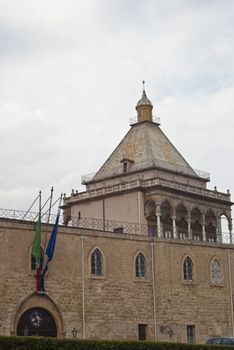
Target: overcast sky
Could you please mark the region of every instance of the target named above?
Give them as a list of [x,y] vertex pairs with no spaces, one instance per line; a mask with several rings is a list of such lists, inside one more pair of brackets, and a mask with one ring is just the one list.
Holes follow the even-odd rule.
[[154,106],[154,115],[161,117],[161,128],[192,167],[210,172],[211,178],[208,189],[216,185],[219,191],[234,190],[234,20],[234,0],[55,0],[0,0],[0,159],[1,163],[0,178],[0,208],[7,208],[27,210],[41,188],[44,200],[48,197],[52,184],[55,189],[55,197],[64,192],[69,196],[72,188],[82,190],[81,175],[97,171],[129,129],[129,118],[136,116],[135,105],[141,96],[142,80],[146,80],[146,92]]

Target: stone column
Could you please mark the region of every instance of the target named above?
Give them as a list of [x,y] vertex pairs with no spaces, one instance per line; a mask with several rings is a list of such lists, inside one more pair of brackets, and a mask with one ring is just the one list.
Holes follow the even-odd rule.
[[158,237],[159,237],[163,236],[161,234],[161,222],[160,221],[161,213],[156,213],[157,221],[157,231]]
[[216,241],[220,243],[222,243],[223,239],[223,233],[221,231],[217,226],[216,228]]
[[230,218],[229,220],[229,226],[228,224],[229,232],[230,240],[230,244],[233,244],[232,229],[232,223]]
[[216,231],[216,241],[221,243],[223,240],[223,235],[221,221],[221,217],[219,217],[217,218]]
[[188,215],[188,220],[187,218],[188,226],[188,239],[191,240],[192,240],[192,236],[191,225],[191,217],[192,216]]
[[176,239],[177,239],[177,235],[176,222],[176,208],[174,207],[172,207],[172,216],[173,232],[173,238]]
[[176,239],[177,239],[176,223],[176,217],[173,216],[172,218],[173,228],[173,238]]
[[203,241],[206,241],[206,237],[205,224],[205,214],[202,214],[202,233]]

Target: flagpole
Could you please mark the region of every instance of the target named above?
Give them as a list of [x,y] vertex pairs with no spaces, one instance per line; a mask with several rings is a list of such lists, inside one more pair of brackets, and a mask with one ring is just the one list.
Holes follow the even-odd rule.
[[39,290],[39,294],[43,294],[45,293],[44,280],[45,274],[48,269],[48,264],[52,259],[54,254],[56,239],[57,234],[58,230],[59,221],[60,213],[60,207],[62,199],[62,195],[61,193],[58,209],[55,224],[54,224],[50,237],[44,256],[45,257],[46,256],[45,262],[43,268],[43,270],[41,274],[40,281]]
[[[39,255],[38,260],[38,262],[36,258],[36,267],[37,265],[36,274],[36,288],[37,292],[39,290],[40,280],[40,276],[41,270],[40,266],[41,254],[41,238],[40,240]],[[41,237],[41,189],[39,192],[39,209],[38,220],[40,227],[40,239]]]
[[41,189],[39,192],[39,215],[41,212]]
[[[46,205],[49,200],[51,199],[51,195],[50,195],[42,207],[41,210],[43,210],[43,209]],[[47,211],[48,211],[48,210],[47,209]]]
[[[41,208],[41,213],[43,209],[46,205],[47,203],[51,198],[51,194]],[[49,208],[42,216],[41,214],[41,218],[45,216],[49,210]],[[39,214],[37,214],[34,219],[35,221],[37,219],[38,215]],[[39,197],[38,195],[37,199]]]
[[35,203],[38,199],[40,195],[40,192],[39,194],[34,201],[26,213],[24,214],[23,219],[24,219],[31,209]]
[[57,213],[59,213],[62,200],[63,196],[63,195],[61,192],[59,203],[58,209]]
[[[60,206],[61,202],[61,196],[51,205],[51,209],[58,201],[60,201],[59,204],[60,202],[59,206]],[[47,213],[49,210],[49,209],[44,213],[43,213],[42,217],[44,217]]]
[[45,237],[44,248],[43,264],[44,264],[45,252],[47,241],[48,230],[49,226],[51,211],[52,206],[53,192],[54,188],[53,190],[53,186],[52,185],[50,199],[49,210],[47,222]]

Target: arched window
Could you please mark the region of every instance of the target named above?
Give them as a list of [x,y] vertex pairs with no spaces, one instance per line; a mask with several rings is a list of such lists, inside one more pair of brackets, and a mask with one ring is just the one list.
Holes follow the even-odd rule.
[[144,255],[141,253],[136,257],[135,264],[135,273],[136,277],[145,278],[146,276],[146,264]]
[[192,260],[188,257],[186,257],[185,261],[184,259],[183,268],[183,274],[184,280],[188,281],[192,281],[193,279],[193,265]]
[[91,274],[99,276],[103,275],[103,260],[101,252],[100,253],[99,249],[95,249],[91,256]]
[[222,277],[221,270],[221,266],[220,262],[216,259],[215,258],[212,262],[211,267],[211,279],[212,283],[217,283],[217,284],[221,283]]
[[228,219],[226,215],[222,214],[219,219],[220,225],[220,234],[221,242],[226,243],[230,243],[230,224]]
[[[31,256],[31,269],[32,271],[36,271],[37,269],[37,263],[36,259],[32,254]],[[43,260],[44,252],[42,247],[41,246],[40,253],[40,268],[42,269],[43,264]]]

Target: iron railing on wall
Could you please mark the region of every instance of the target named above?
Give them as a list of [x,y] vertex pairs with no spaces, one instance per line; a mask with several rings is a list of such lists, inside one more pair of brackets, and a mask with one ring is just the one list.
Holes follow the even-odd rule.
[[69,223],[69,225],[76,227],[83,228],[105,231],[110,232],[121,233],[132,234],[143,235],[147,235],[148,233],[148,225],[146,224],[140,224],[121,221],[104,220],[100,219],[72,217]]
[[[69,221],[65,225],[62,214],[60,216],[59,225],[64,227],[68,226],[70,227],[87,229],[100,231],[134,235],[153,236],[157,237],[158,235],[155,227],[144,224],[133,223],[121,221],[105,220],[92,218],[78,217],[71,217]],[[38,212],[27,212],[18,210],[6,209],[0,208],[0,221],[9,221],[13,220],[17,222],[28,222],[35,223],[38,219]],[[168,240],[179,239],[183,240],[187,240],[202,241],[202,235],[198,236],[192,234],[190,239],[187,232],[182,233],[180,232],[177,233],[176,238],[171,231],[165,230],[166,231],[161,233],[160,238]],[[233,234],[224,232],[214,235],[214,238],[207,238],[208,242],[228,244],[233,244],[234,240]],[[56,214],[51,214],[49,218],[47,213],[42,213],[41,218],[42,223],[54,224],[56,219]]]
[[[0,208],[0,219],[5,220],[11,220],[31,222],[36,222],[38,219],[38,212],[29,212],[18,210],[6,209]],[[51,213],[49,218],[47,212],[44,213],[42,213],[41,218],[42,223],[47,223],[48,221],[51,225],[55,223],[56,215]],[[63,219],[61,215],[60,220],[60,224],[62,225],[63,223]]]

